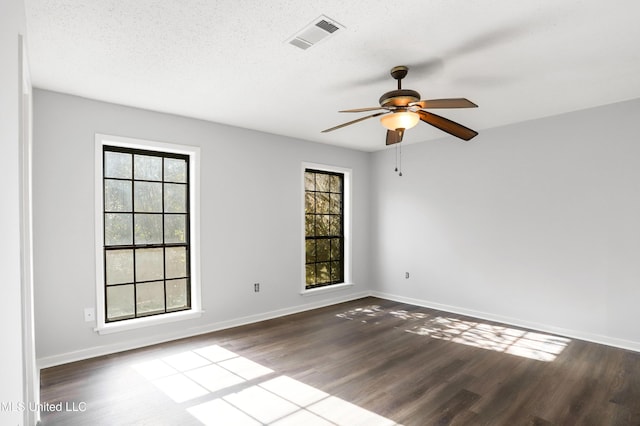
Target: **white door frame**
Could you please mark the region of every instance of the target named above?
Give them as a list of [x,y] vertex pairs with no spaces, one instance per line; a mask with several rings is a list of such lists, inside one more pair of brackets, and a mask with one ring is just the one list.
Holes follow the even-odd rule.
[[33,245],[32,232],[33,226],[32,211],[32,89],[29,71],[27,50],[24,37],[19,35],[19,59],[20,91],[19,111],[20,189],[21,270],[22,326],[23,372],[23,396],[26,407],[24,411],[24,425],[35,425],[40,419],[40,411],[29,408],[40,406],[40,376],[36,361],[34,321],[33,254]]

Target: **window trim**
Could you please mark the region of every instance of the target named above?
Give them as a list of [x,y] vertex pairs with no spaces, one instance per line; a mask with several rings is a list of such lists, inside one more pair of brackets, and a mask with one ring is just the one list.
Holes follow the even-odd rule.
[[[352,169],[348,168],[323,164],[308,162],[302,162],[301,166],[300,183],[301,187],[300,192],[301,205],[300,209],[301,225],[301,259],[300,263],[301,271],[301,289],[300,294],[307,296],[321,294],[328,292],[341,290],[353,286],[352,275],[352,241],[351,237],[352,231]],[[305,226],[305,169],[311,169],[328,172],[339,173],[343,174],[343,225],[344,241],[343,245],[344,255],[344,281],[341,283],[337,283],[309,289],[306,288],[306,249]]]
[[[94,330],[101,334],[105,334],[199,317],[202,313],[201,302],[200,257],[200,242],[199,238],[200,222],[200,148],[198,147],[102,134],[95,134],[95,219],[96,279],[96,326]],[[189,200],[190,226],[189,232],[191,264],[191,309],[157,315],[110,322],[105,322],[104,242],[103,187],[103,145],[181,154],[189,156],[190,166],[189,170],[190,192]]]

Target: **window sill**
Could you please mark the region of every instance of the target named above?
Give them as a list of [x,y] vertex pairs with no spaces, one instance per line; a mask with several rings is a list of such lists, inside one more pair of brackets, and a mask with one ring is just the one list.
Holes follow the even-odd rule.
[[156,325],[186,320],[200,317],[204,312],[203,310],[192,310],[154,316],[121,321],[112,323],[100,324],[93,330],[100,334],[108,334],[136,329]]
[[335,284],[318,288],[306,290],[302,290],[300,294],[303,296],[312,296],[331,292],[343,290],[350,287],[355,285],[352,283],[342,283],[340,284]]

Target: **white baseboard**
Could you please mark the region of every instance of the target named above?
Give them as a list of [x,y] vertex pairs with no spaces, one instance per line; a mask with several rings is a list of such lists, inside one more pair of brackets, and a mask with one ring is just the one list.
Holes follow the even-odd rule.
[[51,367],[68,363],[143,347],[179,339],[186,338],[235,327],[267,320],[349,301],[369,296],[370,292],[362,292],[300,305],[233,319],[185,329],[178,332],[150,336],[146,339],[137,339],[133,341],[126,341],[113,344],[96,346],[76,351],[38,358],[37,365],[39,369]]
[[417,299],[376,291],[371,291],[370,296],[444,311],[502,323],[566,337],[619,348],[633,351],[640,352],[640,342],[625,340],[586,332],[578,330],[567,329],[545,324],[527,321],[515,318],[507,317],[460,307],[442,304],[425,300]]
[[634,351],[640,353],[640,342],[626,340],[586,332],[578,330],[566,329],[545,324],[527,321],[464,308],[425,300],[412,298],[377,291],[365,292],[358,293],[276,310],[190,328],[174,333],[169,333],[159,336],[155,335],[143,340],[127,341],[114,344],[97,346],[81,350],[40,358],[37,361],[38,368],[41,369],[138,348],[208,333],[258,322],[297,313],[371,296],[413,305],[420,306],[497,322],[538,331]]

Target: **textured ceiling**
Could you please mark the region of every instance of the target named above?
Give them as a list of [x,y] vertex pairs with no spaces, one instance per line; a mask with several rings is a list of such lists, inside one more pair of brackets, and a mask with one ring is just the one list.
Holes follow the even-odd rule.
[[[481,106],[477,109],[433,111],[481,132],[474,141],[481,141],[483,129],[640,97],[640,2],[636,0],[483,0],[410,0],[398,1],[354,0],[301,1],[191,0],[26,0],[32,82],[37,87],[147,109],[203,119],[292,137],[369,151],[383,149],[385,132],[377,117],[327,134],[319,131],[366,114],[338,114],[339,109],[376,106],[381,94],[396,88],[388,70],[397,64],[411,67],[402,87],[420,91],[423,99],[466,97]],[[306,51],[292,46],[285,41],[320,15],[324,14],[345,27]],[[405,134],[405,142],[412,143],[450,136],[422,122]]]

